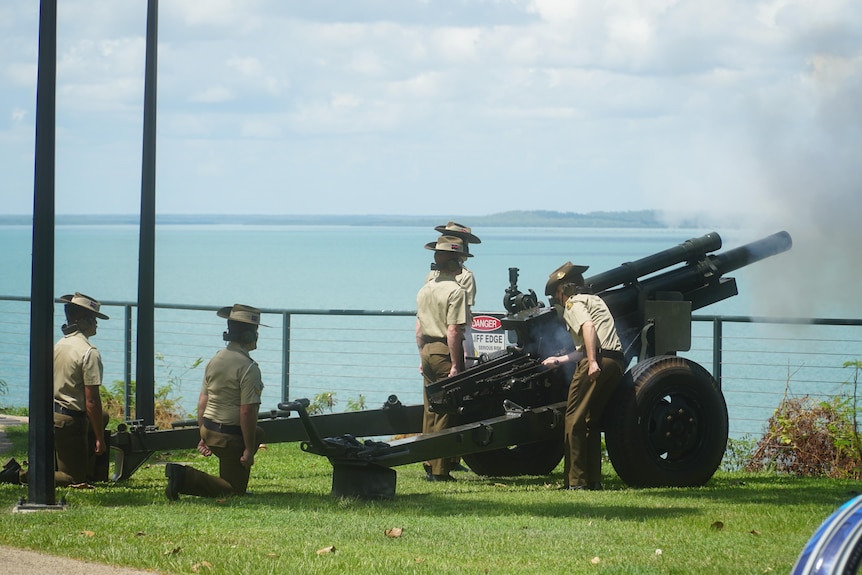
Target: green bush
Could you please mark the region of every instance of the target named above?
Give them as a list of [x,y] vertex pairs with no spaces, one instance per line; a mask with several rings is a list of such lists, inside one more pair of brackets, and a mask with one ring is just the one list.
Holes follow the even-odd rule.
[[[183,409],[178,400],[170,397],[173,392],[173,388],[170,384],[156,388],[154,398],[154,423],[158,429],[171,429],[171,422],[188,418],[189,414]],[[113,424],[125,420],[125,381],[117,380],[110,384],[101,386],[101,398],[104,410],[109,416]],[[133,403],[136,391],[136,382],[132,381],[130,385],[130,393]]]
[[852,389],[850,395],[835,397],[827,401],[816,401],[808,396],[795,398],[786,396],[769,420],[767,431],[757,444],[744,468],[747,472],[768,470],[802,476],[862,480],[862,451],[858,430],[858,417],[859,413],[857,401],[858,379],[862,363],[857,360],[845,363],[844,367],[854,367],[853,381],[847,383]]

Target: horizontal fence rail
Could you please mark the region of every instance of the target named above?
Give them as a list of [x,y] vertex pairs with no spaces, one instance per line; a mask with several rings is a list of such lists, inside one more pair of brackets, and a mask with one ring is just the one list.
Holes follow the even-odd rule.
[[[331,411],[380,407],[390,395],[397,395],[403,404],[422,404],[422,381],[414,338],[415,311],[404,311],[263,309],[258,349],[251,353],[260,366],[265,386],[261,410],[275,409],[280,400],[327,397]],[[691,350],[680,354],[702,365],[718,379],[728,404],[731,437],[761,436],[769,418],[785,396],[809,396],[817,400],[852,395],[856,373],[853,365],[862,354],[862,320],[694,315]],[[155,304],[155,391],[177,402],[183,415],[193,416],[206,363],[223,344],[224,320],[216,316],[217,307]],[[112,319],[99,321],[98,332],[91,340],[103,354],[105,384],[126,394],[126,418],[133,416],[136,315],[133,302],[104,301],[101,310]],[[0,406],[26,406],[29,399],[29,298],[0,295],[0,380],[6,383]],[[57,337],[64,318],[62,304],[55,304]]]

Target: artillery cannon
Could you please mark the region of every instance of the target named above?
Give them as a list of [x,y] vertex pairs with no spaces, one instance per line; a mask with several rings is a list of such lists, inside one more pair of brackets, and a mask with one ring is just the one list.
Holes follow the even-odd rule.
[[[678,246],[585,279],[586,288],[604,299],[613,315],[629,367],[602,421],[609,458],[621,480],[632,486],[700,486],[712,476],[723,458],[728,435],[727,407],[718,384],[704,367],[676,353],[691,349],[691,312],[737,294],[736,280],[724,275],[747,265],[790,249],[792,242],[786,231],[716,255],[709,253],[722,247],[716,232],[688,240]],[[541,366],[541,358],[571,351],[571,339],[555,311],[538,302],[533,292],[523,296],[517,289],[517,270],[512,269],[504,303],[509,313],[502,321],[516,347],[480,360],[477,366],[428,387],[431,409],[461,414],[462,421],[503,414],[502,401],[509,398],[525,408],[565,401],[572,372]],[[559,463],[562,455],[562,434],[545,441],[462,455],[466,463],[477,473],[491,475],[547,474]]]
[[[403,406],[393,395],[381,410],[308,416],[301,401],[285,402],[259,422],[269,442],[300,441],[304,450],[328,457],[333,464],[333,494],[384,497],[394,495],[394,466],[435,458],[460,455],[476,474],[495,476],[549,474],[562,459],[562,426],[571,366],[545,367],[542,358],[570,351],[573,343],[556,311],[540,302],[532,290],[524,295],[517,288],[518,268],[511,268],[503,304],[508,314],[501,320],[511,345],[503,351],[483,356],[462,373],[427,387],[430,409],[458,414],[459,424],[455,428],[367,446],[353,438],[420,432],[423,406]],[[689,240],[675,247],[584,279],[587,288],[604,299],[613,314],[629,367],[602,421],[610,461],[623,482],[632,486],[700,486],[710,479],[722,460],[728,436],[727,408],[717,381],[702,366],[676,353],[690,349],[692,311],[738,294],[736,281],[725,274],[790,249],[792,242],[786,231],[716,255],[722,240],[715,232]],[[196,445],[196,427],[175,430],[121,429],[111,439],[120,456],[115,479],[128,477],[156,450]],[[300,419],[284,417],[288,411],[299,411]]]

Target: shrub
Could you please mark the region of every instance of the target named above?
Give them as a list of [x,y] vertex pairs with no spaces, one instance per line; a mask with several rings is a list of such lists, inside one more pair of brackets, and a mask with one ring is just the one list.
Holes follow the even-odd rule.
[[738,439],[728,438],[727,446],[721,464],[721,469],[730,472],[735,472],[744,469],[750,463],[752,455],[757,443],[750,434],[747,434]]
[[797,398],[785,396],[768,423],[767,431],[757,444],[745,469],[749,471],[771,470],[803,476],[862,479],[862,449],[859,438],[857,420],[858,414],[857,397],[858,377],[862,364],[858,360],[844,363],[844,367],[854,367],[851,395],[835,397],[828,401],[816,401],[808,396]]
[[[173,390],[172,386],[167,385],[156,388],[154,398],[154,425],[160,429],[170,429],[173,421],[184,419],[189,416],[177,400],[170,397]],[[125,383],[121,380],[116,380],[112,384],[101,386],[101,397],[104,411],[108,414],[113,424],[125,420]],[[130,393],[134,402],[136,384],[133,380],[130,385]]]

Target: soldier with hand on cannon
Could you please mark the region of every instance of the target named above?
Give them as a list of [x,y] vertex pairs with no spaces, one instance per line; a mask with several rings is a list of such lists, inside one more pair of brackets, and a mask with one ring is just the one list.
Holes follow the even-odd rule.
[[259,366],[248,354],[257,347],[261,310],[241,304],[222,308],[216,313],[219,317],[227,319],[228,330],[222,336],[229,343],[211,359],[206,368],[198,403],[198,421],[201,439],[196,449],[204,456],[216,455],[219,459],[219,478],[190,467],[171,463],[166,464],[165,474],[168,479],[165,495],[171,500],[177,500],[179,493],[207,497],[219,497],[231,494],[245,495],[256,452],[263,440],[264,433],[257,423],[263,385]]
[[564,321],[575,345],[576,351],[565,355],[548,357],[542,361],[545,366],[557,366],[572,361],[578,361],[569,389],[565,419],[564,474],[564,489],[577,490],[601,490],[601,431],[599,427],[605,407],[621,379],[625,365],[620,341],[616,332],[614,320],[605,302],[598,296],[582,292],[584,284],[583,273],[587,268],[567,262],[551,274],[546,285],[546,294],[552,295],[562,307]]
[[[97,319],[108,319],[107,315],[100,312],[100,303],[87,295],[76,293],[59,298],[65,305],[66,324],[62,325],[63,337],[55,343],[53,355],[54,415],[54,443],[56,460],[55,485],[60,486],[83,484],[100,480],[107,480],[108,458],[105,429],[108,419],[102,408],[100,390],[103,374],[103,366],[99,350],[88,340],[97,333]],[[16,460],[11,459],[4,466],[0,476],[0,483],[27,483],[27,474]],[[105,472],[97,474],[97,468]]]
[[[439,273],[437,277],[425,283],[417,294],[416,342],[420,353],[421,367],[425,387],[439,380],[456,375],[464,370],[465,357],[463,347],[465,328],[469,318],[469,309],[466,292],[455,279],[461,269],[460,258],[471,256],[465,247],[465,242],[460,237],[443,235],[435,242],[427,243],[424,248],[435,251],[434,260]],[[455,481],[450,474],[452,458],[440,458],[426,462],[426,478],[430,481]],[[423,433],[443,430],[450,426],[450,415],[430,412],[427,394],[425,394],[425,412],[423,422]]]

